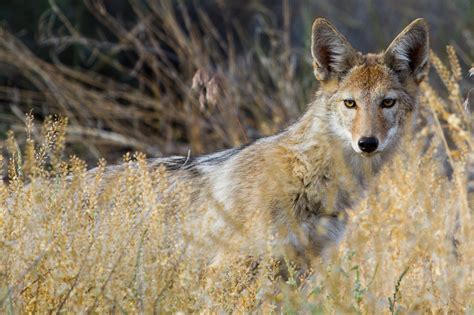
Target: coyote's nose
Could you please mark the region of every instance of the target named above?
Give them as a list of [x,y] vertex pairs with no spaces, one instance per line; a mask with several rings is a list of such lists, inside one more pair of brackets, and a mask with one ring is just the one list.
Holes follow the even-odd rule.
[[373,137],[363,137],[358,141],[358,145],[361,150],[366,153],[370,153],[374,152],[377,148],[379,143],[377,138]]

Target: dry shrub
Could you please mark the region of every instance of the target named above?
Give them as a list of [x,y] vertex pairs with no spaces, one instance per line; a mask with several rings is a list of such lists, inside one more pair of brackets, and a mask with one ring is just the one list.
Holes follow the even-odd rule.
[[[23,119],[22,111],[33,109],[36,114],[62,114],[70,119],[67,140],[82,148],[82,156],[90,162],[104,156],[115,159],[127,151],[142,151],[151,157],[180,153],[185,155],[190,148],[194,155],[243,144],[261,136],[277,132],[288,120],[296,118],[301,108],[307,101],[311,77],[297,78],[297,61],[304,64],[309,74],[311,67],[308,61],[289,45],[289,29],[281,31],[276,29],[271,12],[256,1],[246,1],[245,7],[253,7],[252,16],[258,29],[254,38],[245,36],[242,30],[247,26],[237,22],[219,26],[197,4],[171,1],[130,1],[129,19],[125,22],[109,12],[105,1],[85,1],[91,19],[102,28],[91,36],[74,27],[74,22],[68,19],[59,2],[50,1],[51,9],[43,17],[39,26],[39,42],[50,49],[52,62],[43,61],[5,29],[0,27],[0,66],[26,84],[22,86],[0,86],[0,100],[5,100],[15,114],[17,133],[22,131],[18,124],[18,117]],[[203,73],[214,73],[209,79],[216,83],[210,86],[225,85],[225,93],[221,95],[211,88],[206,95],[213,100],[204,107],[201,95],[192,89],[193,77],[198,69]],[[62,52],[77,48],[83,67],[66,66],[62,61]],[[230,20],[228,6],[217,3],[218,12],[216,16]]]
[[[105,164],[101,161],[91,178],[87,178],[85,163],[73,156],[65,163],[56,158],[56,146],[63,141],[62,136],[65,126],[64,119],[51,119],[45,126],[45,140],[29,159],[19,164],[17,152],[10,150],[9,170],[10,184],[3,187],[1,222],[2,236],[2,304],[7,310],[10,304],[24,311],[58,311],[64,308],[73,311],[92,309],[101,312],[113,306],[119,310],[147,310],[164,305],[170,310],[187,309],[194,306],[187,296],[181,297],[178,292],[186,293],[197,274],[188,269],[190,280],[181,271],[184,263],[191,263],[182,259],[182,239],[172,227],[178,226],[183,212],[178,210],[188,201],[184,183],[161,195],[157,203],[156,189],[166,192],[168,183],[162,169],[151,172],[147,169],[144,155],[125,156],[125,167],[113,184],[101,189]],[[174,288],[176,295],[166,294],[170,287]],[[32,173],[25,172],[27,164]]]
[[22,154],[12,132],[6,142],[9,154],[2,160],[8,170],[8,179],[0,187],[0,306],[3,311],[22,312],[92,311],[97,312],[188,312],[209,311],[216,312],[281,311],[337,313],[344,312],[376,313],[425,312],[460,313],[472,311],[474,294],[472,234],[474,229],[468,191],[468,163],[471,155],[470,116],[465,110],[457,83],[459,76],[452,48],[448,48],[451,66],[447,67],[433,54],[434,66],[448,88],[448,97],[441,97],[427,84],[423,85],[422,108],[416,131],[404,140],[401,151],[373,184],[368,195],[358,207],[350,212],[350,223],[344,240],[320,261],[315,262],[313,272],[298,279],[296,270],[288,263],[289,277],[284,282],[278,274],[281,263],[268,254],[262,257],[237,257],[220,269],[207,269],[206,262],[185,255],[186,246],[193,241],[179,229],[189,209],[189,187],[184,183],[170,182],[163,168],[149,170],[144,154],[125,155],[123,169],[111,179],[106,173],[105,162],[101,159],[96,170],[87,174],[85,163],[72,155],[68,160],[62,159],[67,119],[54,117],[45,120],[39,144],[32,138],[33,118],[27,114],[25,150]]

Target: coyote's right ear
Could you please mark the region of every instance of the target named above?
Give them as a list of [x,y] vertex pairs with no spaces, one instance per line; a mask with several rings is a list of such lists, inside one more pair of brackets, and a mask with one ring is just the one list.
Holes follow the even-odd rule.
[[386,63],[396,72],[397,72],[402,80],[406,79],[408,76],[412,76],[416,82],[420,82],[427,76],[429,64],[429,32],[427,23],[422,19],[420,18],[415,20],[404,29],[393,41],[386,50],[384,58]]
[[323,81],[334,77],[338,78],[349,70],[353,65],[354,57],[357,55],[355,51],[343,35],[338,32],[335,27],[326,20],[322,18],[319,18],[314,21],[312,28],[311,47],[313,62],[314,72],[316,79]]

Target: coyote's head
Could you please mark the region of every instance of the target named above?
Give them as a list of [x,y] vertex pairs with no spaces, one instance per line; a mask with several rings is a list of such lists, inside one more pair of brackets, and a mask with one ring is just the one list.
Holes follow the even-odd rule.
[[338,136],[350,143],[354,151],[366,155],[370,155],[382,152],[394,145],[405,122],[417,106],[417,96],[420,83],[427,74],[429,49],[428,34],[428,27],[424,19],[417,19],[405,28],[393,41],[384,52],[377,54],[363,54],[353,49],[344,36],[337,31],[334,26],[324,19],[315,19],[312,30],[312,53],[314,64],[314,74],[321,83],[322,92],[326,94],[328,98],[330,129]]

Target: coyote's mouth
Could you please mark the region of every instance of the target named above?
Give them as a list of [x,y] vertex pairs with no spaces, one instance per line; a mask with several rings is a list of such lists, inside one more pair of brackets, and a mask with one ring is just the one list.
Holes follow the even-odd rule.
[[381,153],[383,151],[376,151],[368,153],[364,152],[356,152],[360,155],[366,158],[370,158],[375,156]]

